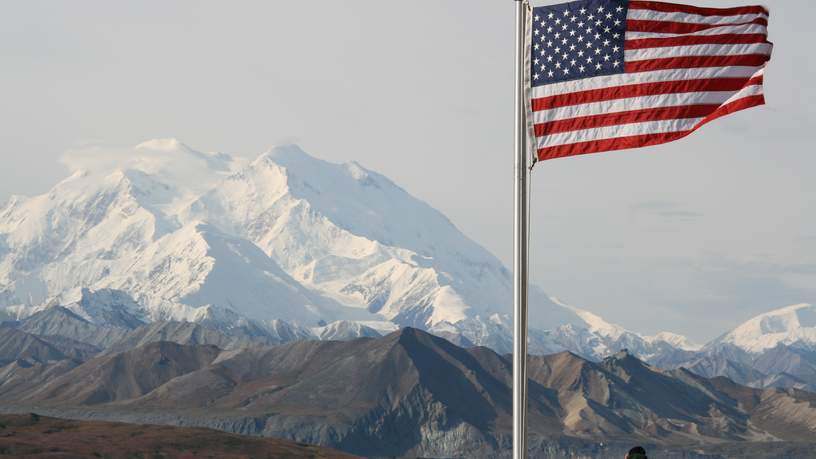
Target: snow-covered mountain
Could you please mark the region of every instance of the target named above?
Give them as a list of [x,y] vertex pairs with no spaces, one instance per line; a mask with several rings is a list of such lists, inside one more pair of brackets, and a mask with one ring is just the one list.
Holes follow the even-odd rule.
[[795,345],[816,350],[816,306],[809,304],[798,304],[785,307],[755,316],[709,344],[706,349],[713,349],[725,345],[730,345],[750,353],[759,353],[776,347],[781,344],[786,346]]
[[[327,337],[371,336],[403,325],[427,329],[463,343],[489,345],[502,352],[510,351],[511,274],[496,257],[458,230],[445,216],[383,176],[354,163],[334,164],[311,157],[294,144],[277,147],[249,162],[221,153],[199,153],[176,140],[151,140],[126,151],[94,150],[91,161],[67,161],[75,170],[46,194],[29,198],[15,197],[0,209],[0,310],[19,319],[58,303],[91,323],[130,321],[130,329],[143,321],[171,320],[204,323],[223,331],[239,330],[252,336],[254,328],[294,327],[302,335]],[[676,335],[639,336],[581,309],[564,305],[534,287],[530,294],[531,345],[540,352],[570,350],[596,360],[624,348],[647,358],[687,344]]]
[[796,388],[816,391],[816,307],[808,304],[797,304],[770,311],[754,317],[709,343],[697,352],[665,354],[660,359],[661,366],[672,368],[685,367],[698,374],[709,377],[716,376],[726,376],[739,383],[760,388],[769,387]]

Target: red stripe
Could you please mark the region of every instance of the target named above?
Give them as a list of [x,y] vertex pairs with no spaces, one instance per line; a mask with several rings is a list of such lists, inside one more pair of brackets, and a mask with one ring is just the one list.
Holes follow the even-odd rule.
[[660,70],[694,68],[736,66],[746,66],[757,67],[761,66],[770,60],[770,55],[758,54],[748,54],[744,55],[718,56],[691,56],[664,58],[625,62],[625,73],[633,73]]
[[629,9],[643,9],[669,13],[676,12],[708,16],[728,16],[748,14],[769,14],[768,10],[761,6],[750,6],[727,8],[709,8],[661,2],[633,0],[629,2]]
[[746,109],[765,104],[764,94],[749,96],[737,100],[728,104],[720,106],[720,107],[698,123],[692,130],[695,130],[708,123],[718,118]]
[[539,161],[563,157],[634,148],[649,146],[670,142],[685,137],[709,122],[720,117],[745,109],[764,104],[764,95],[746,97],[720,107],[698,123],[695,127],[689,130],[669,133],[647,134],[585,142],[542,148],[537,151],[537,156]]
[[696,79],[636,84],[574,92],[533,99],[532,104],[532,111],[538,111],[567,106],[610,100],[653,95],[708,91],[735,91],[754,84],[762,84],[762,75],[752,78],[724,78]]
[[686,46],[706,44],[738,44],[767,43],[767,34],[721,34],[719,35],[695,36],[690,36],[659,38],[655,38],[633,39],[625,41],[625,49],[628,50],[664,47]]
[[626,27],[627,32],[640,32],[663,33],[678,34],[693,33],[718,27],[735,26],[753,24],[768,25],[767,19],[763,18],[758,18],[751,21],[736,23],[710,24],[696,23],[688,23],[667,21],[647,20],[639,20],[631,19],[627,20]]
[[535,133],[536,137],[572,131],[618,125],[652,121],[706,117],[717,110],[721,106],[718,104],[702,104],[671,107],[660,107],[622,112],[580,117],[537,124],[535,126]]

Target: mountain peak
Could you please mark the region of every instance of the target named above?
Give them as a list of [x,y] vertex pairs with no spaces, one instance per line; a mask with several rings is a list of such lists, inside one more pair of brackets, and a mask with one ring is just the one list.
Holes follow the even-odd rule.
[[816,306],[809,304],[796,304],[774,310],[755,316],[713,342],[708,347],[723,344],[730,344],[749,352],[755,353],[773,348],[780,344],[790,345],[795,343],[816,346]]

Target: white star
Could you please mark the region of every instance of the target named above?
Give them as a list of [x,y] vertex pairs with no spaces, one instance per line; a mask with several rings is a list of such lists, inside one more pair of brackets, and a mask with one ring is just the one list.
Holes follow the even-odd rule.
[[609,40],[604,40],[603,45],[605,46],[609,46],[610,42]]
[[619,6],[616,9],[616,11],[620,13],[621,12],[623,11],[623,7]]
[[534,59],[533,63],[535,64],[533,65],[537,65],[539,64],[539,60],[537,57],[536,59]]
[[546,66],[542,64],[540,67],[542,71],[546,70]]
[[570,64],[574,67],[576,65],[577,61],[574,59],[573,58],[570,62]]
[[553,41],[548,41],[547,43],[547,47],[552,47],[553,43]]
[[592,19],[593,21],[595,17],[594,14],[590,14],[588,17],[588,20],[592,21]]
[[608,19],[611,19],[613,17],[612,13],[607,13],[605,17]]
[[615,46],[614,48],[613,46],[613,52],[618,52],[620,48],[619,46]]
[[613,38],[617,39],[621,36],[620,35],[619,33],[615,33],[613,36]]
[[569,32],[570,36],[575,36],[576,32],[575,30],[572,30]]
[[569,57],[568,53],[565,53],[562,55],[564,60],[565,60]]
[[533,79],[536,80],[540,79],[539,78],[539,73],[538,75],[537,73],[533,75]]
[[589,58],[588,56],[586,60],[588,64],[590,64],[594,61],[593,60],[591,56]]
[[557,47],[554,49],[556,54],[560,54],[561,47]]
[[621,24],[621,21],[616,19],[614,22],[614,25],[617,26]]
[[538,50],[540,46],[538,45],[540,44],[536,43],[534,45],[534,49],[537,50]]
[[562,30],[567,30],[568,28],[568,24],[564,23],[562,26]]
[[601,37],[601,35],[597,33],[594,36],[595,40],[599,40]]
[[577,20],[577,16],[573,16],[570,18],[571,22],[575,22]]
[[534,29],[534,35],[539,35],[539,31],[538,29]]
[[586,24],[582,21],[578,23],[578,28],[584,28],[582,27]]
[[609,33],[611,30],[611,28],[609,27],[605,27],[604,30],[605,33]]
[[564,74],[567,75],[569,74],[569,69],[565,67],[563,70]]
[[577,45],[573,44],[571,45],[570,46],[570,51],[574,51],[576,47],[576,46]]
[[553,19],[554,15],[551,11],[548,15],[549,20],[550,19]]
[[585,66],[581,65],[579,68],[579,69],[582,73],[585,72]]
[[583,50],[579,50],[577,54],[579,58],[580,57],[583,57],[584,53],[584,51]]
[[553,58],[553,57],[554,56],[551,55],[547,56],[547,60],[548,62],[552,62]]
[[603,6],[599,6],[597,10],[599,13],[603,13],[604,9],[604,7]]
[[547,32],[550,33],[553,31],[553,27],[551,26],[550,25],[547,29]]
[[579,42],[583,42],[584,38],[584,36],[579,36],[577,40]]
[[556,19],[555,22],[555,24],[560,24],[561,22],[561,20],[560,19]]
[[534,19],[536,22],[540,20],[540,16],[536,15],[534,18]]
[[595,20],[595,25],[598,26],[599,26],[603,23],[602,22],[601,20],[597,20],[596,22]]
[[601,53],[601,49],[600,48],[596,48],[595,50],[595,54],[598,55]]
[[582,15],[586,13],[587,9],[582,7],[579,11]]
[[604,56],[604,61],[609,61],[610,59],[610,54],[609,56],[608,54]]
[[548,74],[551,79],[554,75],[554,73],[551,69],[548,73]]
[[600,70],[602,67],[602,66],[600,63],[595,65],[596,69],[596,70]]
[[561,40],[562,44],[562,45],[566,45],[567,41],[568,42],[567,38],[564,38]]
[[613,67],[618,67],[620,63],[618,60],[615,60],[613,63]]
[[565,10],[564,12],[564,16],[567,17],[569,16],[569,10]]
[[555,67],[556,68],[561,68],[561,62],[556,62]]
[[556,32],[554,36],[556,39],[560,38],[561,34],[560,32]]

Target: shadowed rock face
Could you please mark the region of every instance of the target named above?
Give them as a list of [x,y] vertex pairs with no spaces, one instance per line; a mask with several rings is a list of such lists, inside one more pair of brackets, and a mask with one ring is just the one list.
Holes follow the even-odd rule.
[[60,306],[51,306],[22,320],[16,327],[20,330],[43,337],[48,340],[55,338],[63,338],[78,342],[85,343],[97,347],[97,349],[104,348],[122,339],[131,331],[131,327],[100,325],[94,324],[84,319],[68,309]]
[[[465,349],[416,329],[405,329],[380,338],[364,338],[351,341],[302,341],[276,346],[257,346],[224,351],[212,346],[154,342],[122,352],[102,355],[77,366],[60,362],[25,366],[15,362],[0,369],[0,403],[65,416],[206,426],[243,434],[266,435],[331,446],[362,455],[493,456],[508,447],[511,424],[511,360],[486,348]],[[659,371],[623,351],[601,362],[592,362],[567,352],[529,359],[531,443],[544,458],[576,453],[576,445],[601,441],[650,442],[676,446],[750,440],[804,440],[816,435],[816,397],[806,392],[750,389],[723,379],[704,379],[685,370]],[[37,384],[19,384],[25,374]]]
[[69,358],[68,356],[55,346],[42,339],[28,333],[11,328],[5,327],[0,327],[0,365],[4,365],[14,361],[22,359],[35,362],[44,362],[62,360]]

